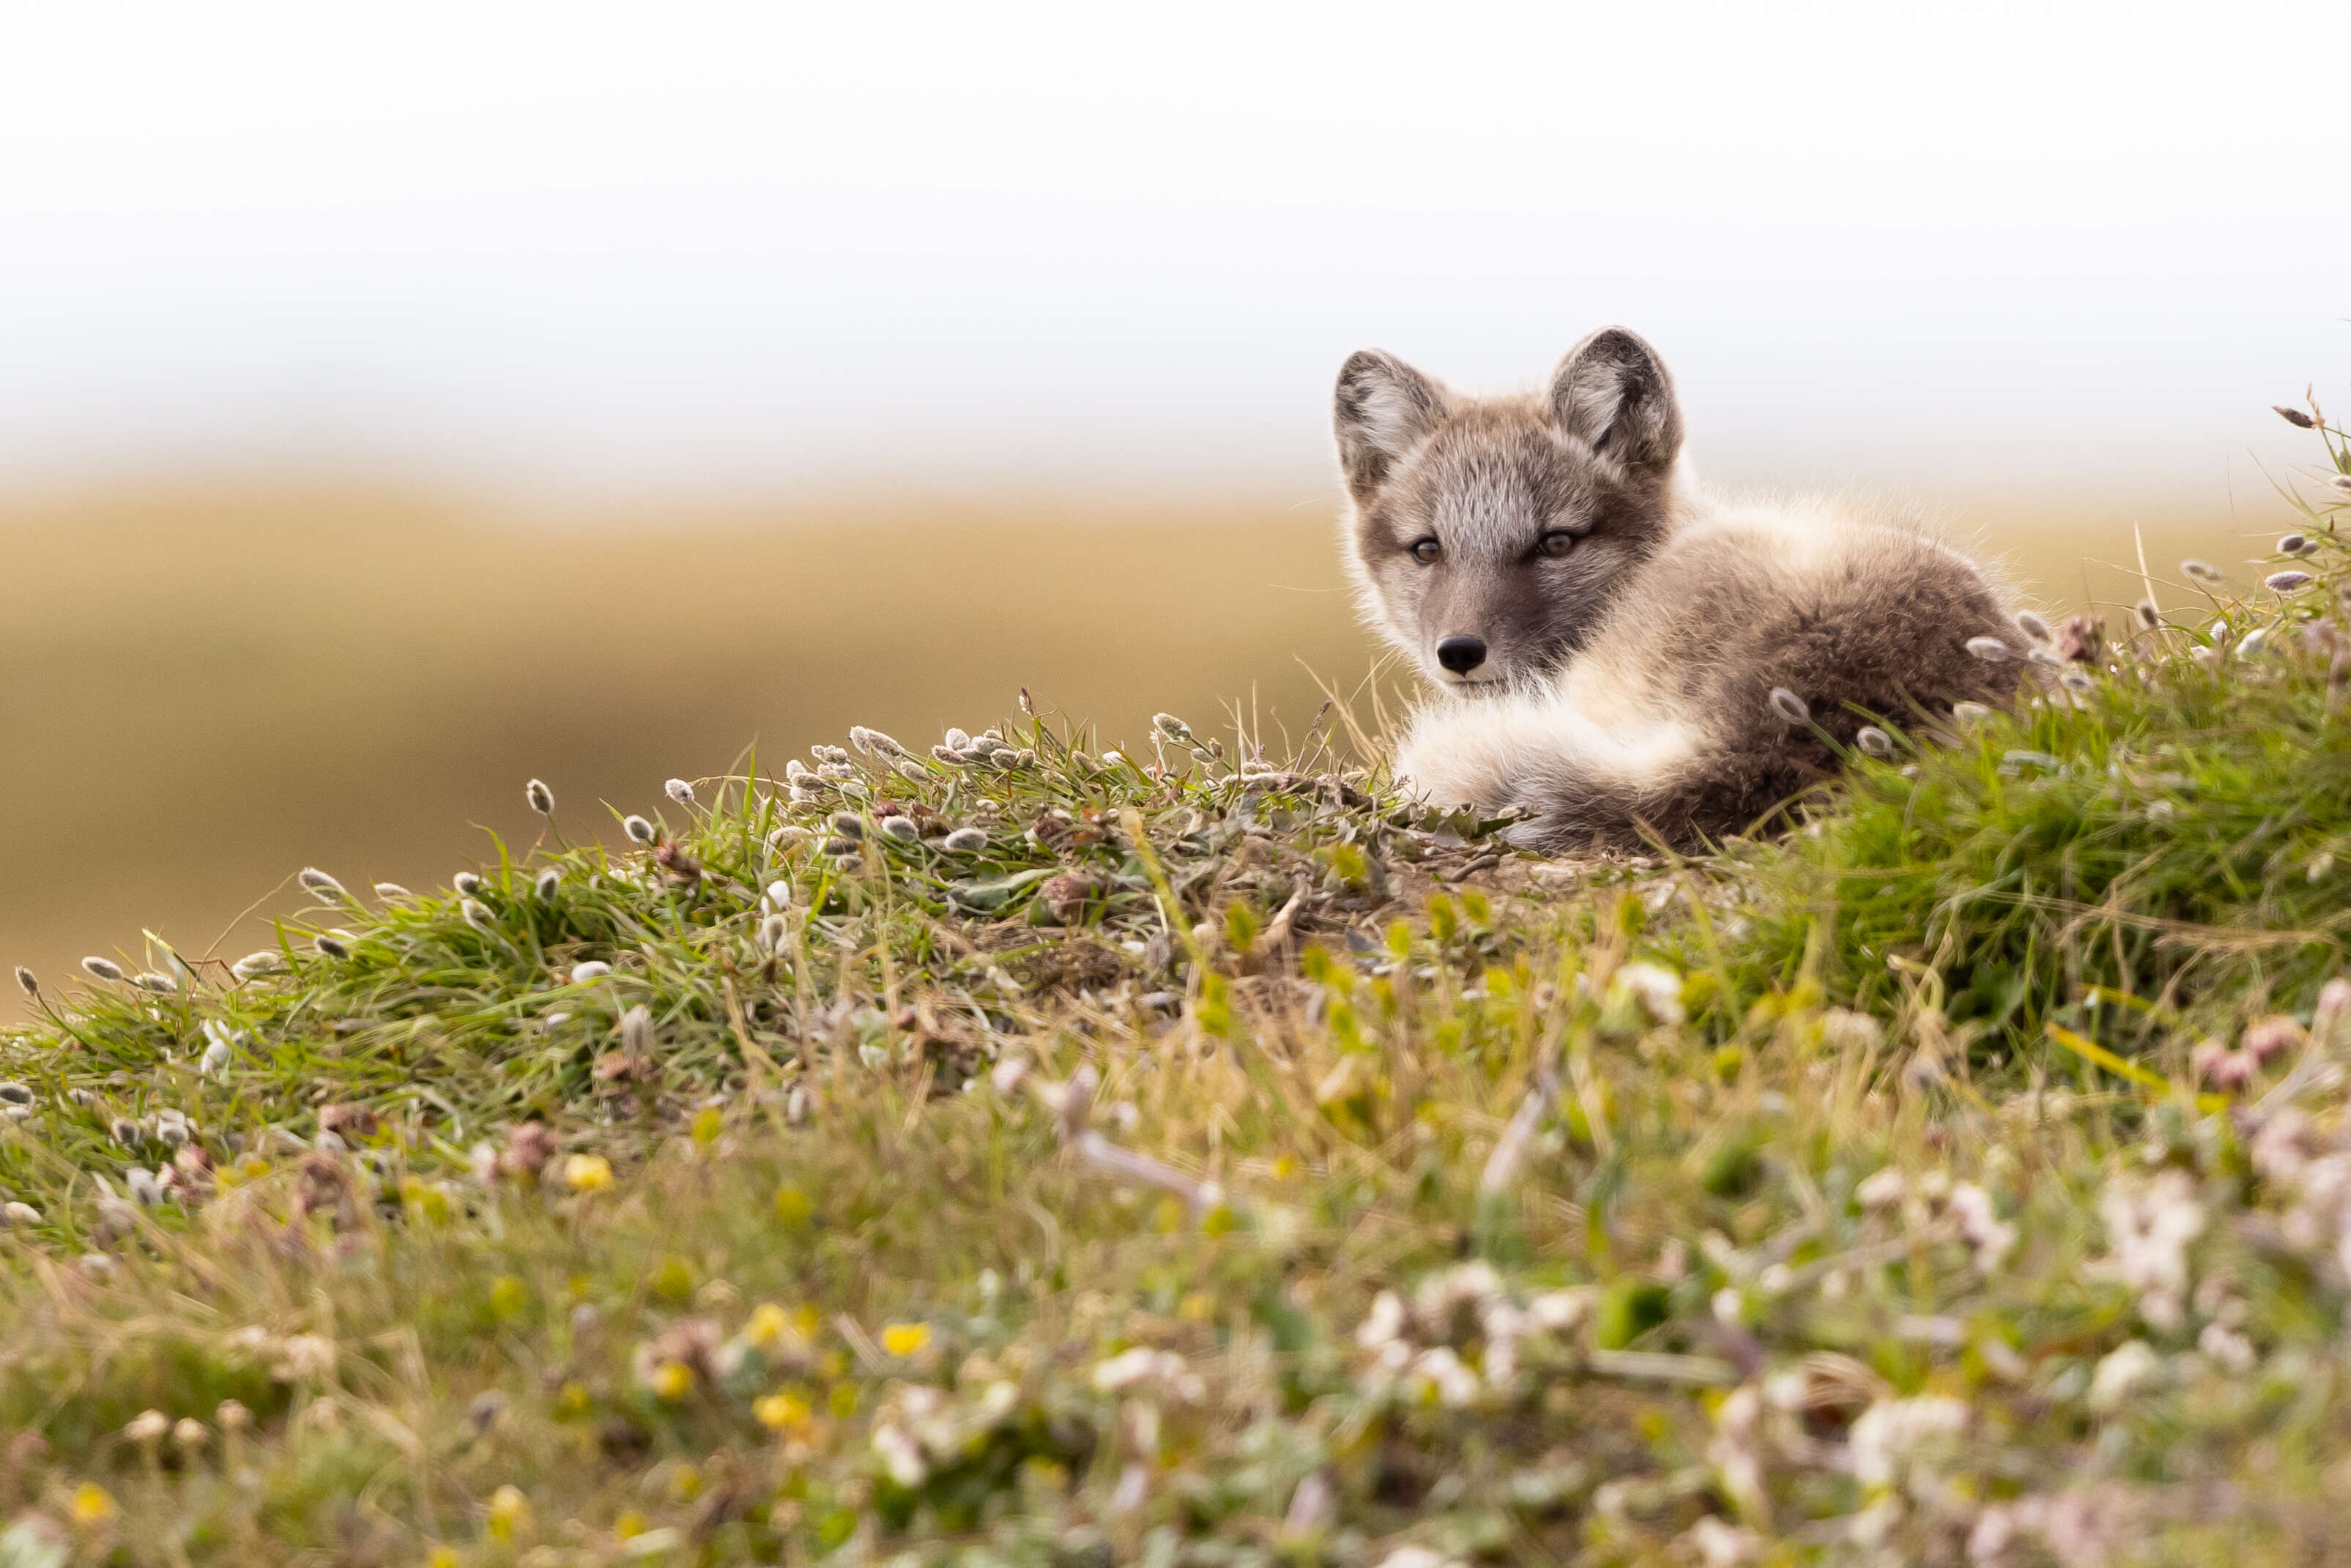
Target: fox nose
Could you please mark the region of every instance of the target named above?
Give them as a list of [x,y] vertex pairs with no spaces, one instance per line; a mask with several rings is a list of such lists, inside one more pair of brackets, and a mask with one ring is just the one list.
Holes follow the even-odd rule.
[[1447,670],[1457,674],[1466,674],[1482,664],[1486,657],[1487,646],[1481,638],[1467,635],[1452,635],[1440,639],[1436,645],[1436,654],[1440,664]]

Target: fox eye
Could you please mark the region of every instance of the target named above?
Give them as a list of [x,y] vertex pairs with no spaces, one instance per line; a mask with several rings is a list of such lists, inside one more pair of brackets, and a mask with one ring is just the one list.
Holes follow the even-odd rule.
[[1537,546],[1538,553],[1548,558],[1560,558],[1569,555],[1576,543],[1576,536],[1566,530],[1552,530],[1542,536]]
[[1408,549],[1416,561],[1425,565],[1434,563],[1441,556],[1441,546],[1435,537],[1425,537],[1415,541]]

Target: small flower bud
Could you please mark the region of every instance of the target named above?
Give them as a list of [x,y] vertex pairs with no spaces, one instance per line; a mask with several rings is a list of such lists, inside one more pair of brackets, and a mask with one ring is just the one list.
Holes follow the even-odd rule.
[[1855,732],[1855,742],[1860,750],[1870,757],[1883,758],[1892,756],[1893,740],[1887,732],[1875,726],[1865,726]]
[[2219,568],[2199,559],[2189,559],[2179,562],[2179,569],[2183,574],[2208,584],[2218,584],[2225,580],[2225,575]]
[[878,831],[887,837],[904,842],[918,841],[921,833],[916,823],[907,817],[893,815],[882,818],[877,823]]
[[1808,703],[1787,687],[1773,687],[1769,694],[1769,705],[1773,713],[1782,720],[1792,725],[1808,723],[1811,716]]
[[649,845],[655,842],[657,835],[653,824],[643,816],[632,814],[624,819],[623,827],[628,838],[636,842]]
[[678,803],[690,805],[695,803],[696,798],[693,785],[684,779],[673,778],[665,781],[664,788],[666,795]]
[[612,972],[611,965],[601,961],[591,960],[580,963],[574,966],[569,973],[569,981],[574,984],[583,984],[607,977]]
[[987,842],[987,835],[984,830],[975,827],[966,827],[955,831],[945,837],[944,847],[948,851],[961,853],[975,852],[985,848]]
[[373,884],[373,892],[379,899],[387,902],[404,900],[413,896],[411,891],[403,885],[388,882],[380,882]]
[[2264,580],[2264,586],[2273,592],[2283,595],[2294,592],[2308,585],[2314,580],[2310,573],[2293,569],[2273,573]]
[[339,899],[348,898],[348,894],[338,879],[319,869],[314,867],[303,869],[297,879],[307,891]]
[[341,960],[350,957],[350,949],[344,940],[336,935],[322,934],[313,938],[313,946],[319,953],[331,959]]
[[552,867],[539,873],[535,883],[534,891],[537,897],[543,902],[551,902],[559,892],[561,882],[561,873]]
[[2297,428],[2306,430],[2314,428],[2316,422],[2308,414],[2299,410],[2283,405],[2273,405],[2273,410],[2290,424]]
[[475,873],[466,871],[456,873],[453,880],[453,885],[455,891],[462,895],[470,897],[478,894],[483,886],[482,879]]
[[551,790],[548,785],[539,779],[534,779],[528,782],[526,791],[528,804],[532,810],[543,816],[551,817],[555,807]]
[[39,994],[39,985],[37,977],[29,968],[21,965],[15,967],[15,976],[19,988],[27,997],[37,998]]
[[1998,638],[1990,636],[1977,636],[1967,640],[1965,645],[1968,652],[1976,658],[1990,663],[2005,663],[2011,655],[2011,651],[2006,643]]
[[80,963],[83,969],[97,979],[120,982],[125,977],[125,973],[118,964],[101,956],[93,956],[85,957]]

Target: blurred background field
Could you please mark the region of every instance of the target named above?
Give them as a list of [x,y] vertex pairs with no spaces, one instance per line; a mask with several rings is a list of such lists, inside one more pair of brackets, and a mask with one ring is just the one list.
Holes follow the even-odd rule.
[[1678,378],[1700,471],[1732,486],[1863,489],[1913,500],[2013,561],[2045,606],[2134,600],[2132,522],[2160,576],[2185,552],[2238,562],[2292,521],[2268,486],[2307,455],[2269,405],[2342,383],[2350,214],[2280,128],[2279,105],[2335,100],[2340,70],[2288,10],[2231,18],[2180,4],[1795,4],[1197,5],[1176,15],[1057,4],[813,8],[682,0],[659,18],[604,5],[419,1],[396,17],[268,0],[0,7],[0,957],[59,979],[84,952],[138,952],[142,929],[244,952],[301,866],[430,885],[533,826],[520,786],[547,778],[577,833],[758,746],[769,761],[864,721],[917,739],[1037,703],[1132,737],[1157,708],[1201,722],[1240,706],[1301,727],[1328,681],[1352,688],[1371,668],[1332,553],[1328,391],[1347,351],[1378,344],[1471,390],[1534,384],[1584,331],[1620,320],[1654,340]]
[[[14,827],[0,956],[62,982],[83,953],[141,954],[144,929],[187,951],[238,955],[269,940],[267,915],[300,902],[291,873],[318,863],[356,887],[380,879],[428,887],[496,854],[486,830],[526,844],[540,826],[521,798],[527,778],[549,781],[569,835],[612,834],[611,807],[652,811],[666,778],[723,774],[754,746],[771,774],[788,755],[864,722],[927,743],[951,723],[976,729],[1012,713],[1024,685],[1040,710],[1098,723],[1106,742],[1140,739],[1154,710],[1302,733],[1330,685],[1361,691],[1374,664],[1339,577],[1328,497],[1159,512],[1042,500],[995,509],[934,505],[852,513],[753,507],[559,517],[314,478],[310,483],[158,486],[0,507],[8,572],[0,587],[0,811]],[[2005,517],[1982,531],[2055,604],[2135,597],[2126,520]],[[2226,531],[2180,523],[2147,530],[2157,560],[2232,555]]]

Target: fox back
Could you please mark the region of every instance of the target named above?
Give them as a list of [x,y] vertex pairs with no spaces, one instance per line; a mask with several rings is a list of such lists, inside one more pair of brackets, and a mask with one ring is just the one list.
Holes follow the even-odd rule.
[[1654,837],[1682,844],[1745,828],[1835,768],[1848,748],[1891,743],[1886,728],[1949,721],[1955,704],[2005,702],[2015,689],[2018,631],[1987,571],[1899,517],[1859,517],[1823,504],[1731,507],[1700,496],[1681,472],[1682,420],[1669,374],[1646,342],[1612,327],[1571,350],[1541,395],[1466,399],[1384,352],[1359,351],[1341,370],[1333,415],[1350,500],[1344,548],[1366,620],[1420,671],[1432,690],[1398,753],[1399,772],[1429,799],[1527,814],[1519,841],[1547,849]]

